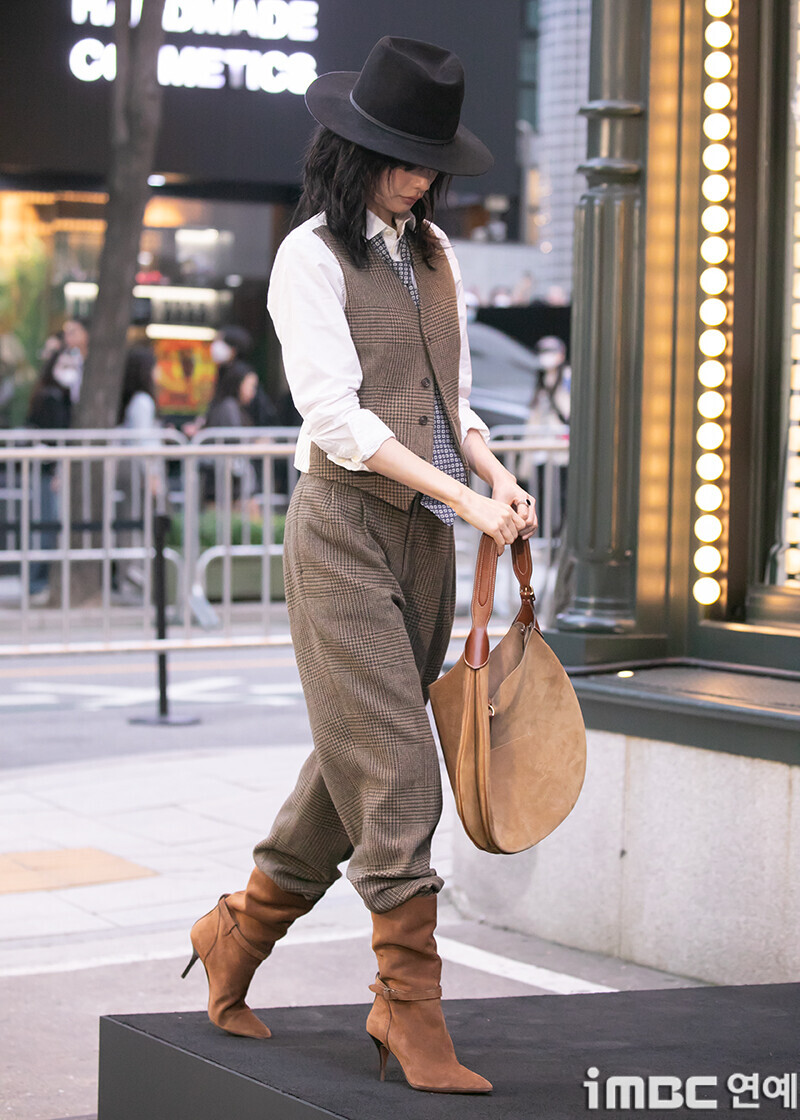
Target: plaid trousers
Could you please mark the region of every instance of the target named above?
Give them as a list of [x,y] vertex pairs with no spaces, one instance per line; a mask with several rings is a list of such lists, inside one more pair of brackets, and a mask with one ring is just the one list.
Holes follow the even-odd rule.
[[340,875],[338,865],[349,858],[348,876],[372,912],[385,912],[420,894],[439,892],[444,882],[430,866],[430,841],[441,814],[442,798],[438,758],[425,706],[428,686],[438,677],[451,633],[455,595],[454,532],[415,499],[409,510],[401,510],[364,490],[304,473],[295,488],[287,518],[284,551],[285,585],[292,637],[312,729],[314,749],[302,768],[295,788],[279,812],[269,836],[254,851],[255,864],[284,889],[317,900]]

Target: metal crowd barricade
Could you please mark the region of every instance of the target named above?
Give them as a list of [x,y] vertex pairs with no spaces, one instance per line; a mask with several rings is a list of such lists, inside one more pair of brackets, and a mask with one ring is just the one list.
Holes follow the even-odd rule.
[[[272,570],[284,551],[276,533],[276,520],[286,508],[297,474],[293,465],[297,429],[208,429],[190,444],[177,432],[10,432],[0,434],[0,656],[52,653],[285,645],[290,643],[285,610],[272,593]],[[154,638],[153,592],[154,516],[165,511],[174,516],[173,540],[164,553],[170,570],[170,636],[162,641]],[[542,478],[556,478],[565,453],[564,439],[538,439],[523,433],[491,442],[494,450],[515,470],[524,455],[534,455],[543,469]],[[34,607],[28,590],[32,563],[49,563],[52,606]],[[141,594],[138,604],[120,600],[113,575],[131,562],[141,570]],[[535,554],[551,566],[557,539],[554,520],[544,512],[557,495],[542,504],[544,534],[534,540]],[[57,485],[59,509],[54,524],[41,520],[41,494],[44,464]],[[120,516],[119,466],[128,463],[143,467],[125,476],[139,480],[126,517]],[[260,570],[253,600],[237,599],[235,575],[245,564]],[[209,602],[209,577],[213,564],[219,569],[219,604]],[[213,471],[215,488],[213,504],[203,494],[201,471]],[[461,548],[458,557],[471,579],[475,553],[473,546]],[[41,537],[46,528],[55,529],[54,547],[44,547]],[[82,600],[75,602],[72,584],[82,578]],[[151,486],[153,479],[164,479],[171,464],[169,486]]]

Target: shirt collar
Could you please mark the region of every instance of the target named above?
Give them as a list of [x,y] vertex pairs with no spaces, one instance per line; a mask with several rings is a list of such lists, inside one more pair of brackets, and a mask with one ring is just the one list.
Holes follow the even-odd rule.
[[399,239],[404,233],[407,225],[413,230],[416,225],[415,216],[410,212],[397,218],[396,228],[388,224],[367,208],[366,215],[366,239],[370,240],[381,233],[386,240]]

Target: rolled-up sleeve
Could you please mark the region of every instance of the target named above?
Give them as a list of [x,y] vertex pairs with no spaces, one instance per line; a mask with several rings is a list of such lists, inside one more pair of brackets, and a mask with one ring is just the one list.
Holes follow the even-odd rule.
[[298,448],[298,468],[307,470],[308,442],[316,443],[334,462],[350,470],[368,470],[364,463],[394,432],[373,412],[360,406],[358,394],[363,375],[344,312],[345,286],[341,268],[328,247],[306,224],[293,231],[283,242],[276,257],[269,284],[268,308],[281,344],[287,380],[296,407],[304,421]]

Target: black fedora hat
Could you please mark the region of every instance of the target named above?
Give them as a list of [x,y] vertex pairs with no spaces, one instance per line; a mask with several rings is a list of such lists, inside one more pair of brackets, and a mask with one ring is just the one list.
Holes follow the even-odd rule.
[[424,41],[386,36],[374,46],[360,72],[334,72],[322,75],[311,84],[306,93],[306,103],[311,113],[318,122],[338,135],[373,151],[410,163],[454,175],[480,175],[492,166],[493,158],[484,144],[459,122],[464,92],[464,74],[462,65],[456,54]]

